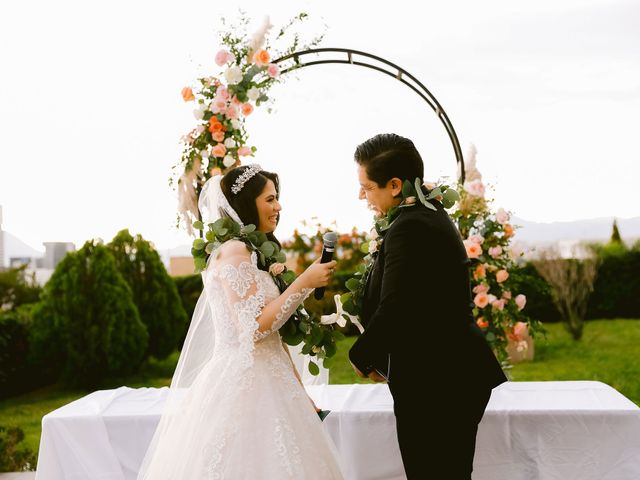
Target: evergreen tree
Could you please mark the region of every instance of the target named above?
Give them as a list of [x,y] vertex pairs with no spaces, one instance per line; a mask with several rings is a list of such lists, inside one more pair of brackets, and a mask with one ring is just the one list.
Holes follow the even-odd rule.
[[148,334],[135,306],[131,291],[119,272],[114,258],[110,250],[102,244],[89,241],[79,251],[69,253],[59,264],[43,291],[41,304],[34,310],[33,337],[34,353],[43,367],[53,367],[56,372],[55,363],[59,362],[62,378],[67,384],[89,388],[99,385],[101,380],[108,376],[132,374],[140,367],[147,346]]
[[623,244],[622,239],[620,235],[617,223],[617,219],[614,219],[612,233],[610,241],[611,244]]
[[115,256],[119,271],[133,292],[133,297],[142,321],[146,325],[149,336],[149,341],[146,355],[152,355],[157,358],[165,358],[176,349],[187,322],[187,318],[178,293],[175,283],[168,274],[157,252],[150,243],[137,234],[135,238],[126,229],[119,232],[108,246]]

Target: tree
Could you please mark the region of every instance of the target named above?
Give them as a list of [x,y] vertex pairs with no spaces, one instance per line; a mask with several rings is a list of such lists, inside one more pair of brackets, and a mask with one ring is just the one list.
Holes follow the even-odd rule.
[[561,315],[565,326],[575,341],[582,337],[586,312],[590,295],[593,289],[598,267],[598,259],[588,250],[580,251],[574,248],[572,254],[572,258],[562,259],[557,250],[552,247],[541,251],[538,259],[533,263],[542,276],[550,284],[553,301]]
[[34,311],[32,343],[34,347],[34,354],[45,369],[59,361],[63,381],[70,385],[90,388],[99,385],[101,380],[109,376],[132,374],[139,368],[147,347],[148,335],[133,301],[131,290],[117,269],[116,262],[110,250],[100,243],[89,241],[78,251],[67,254],[59,264],[43,291],[42,301]]
[[618,220],[614,219],[612,230],[612,233],[610,241],[611,244],[623,244],[623,242],[618,228],[617,221]]
[[157,358],[165,358],[177,348],[187,322],[187,317],[175,284],[167,272],[157,252],[150,243],[138,235],[134,238],[126,229],[119,232],[107,246],[113,253],[119,270],[133,293],[133,299],[142,320],[146,327],[149,334],[148,348],[145,356],[152,355]]
[[28,275],[26,271],[26,266],[21,266],[16,268],[10,268],[0,272],[0,311],[5,310],[12,310],[23,304],[34,303],[38,301],[41,289],[36,282],[33,274]]

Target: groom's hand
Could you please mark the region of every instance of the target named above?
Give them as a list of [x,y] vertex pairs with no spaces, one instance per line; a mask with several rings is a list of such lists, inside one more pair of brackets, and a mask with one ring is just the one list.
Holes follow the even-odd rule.
[[374,369],[371,373],[370,371],[368,378],[373,381],[378,383],[386,381],[387,380],[376,371]]
[[352,362],[350,362],[352,367],[356,373],[360,378],[369,378],[361,372]]

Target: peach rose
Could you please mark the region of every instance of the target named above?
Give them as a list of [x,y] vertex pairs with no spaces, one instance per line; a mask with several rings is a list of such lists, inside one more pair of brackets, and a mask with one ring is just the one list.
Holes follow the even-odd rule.
[[275,78],[279,75],[280,71],[278,66],[274,64],[269,64],[269,66],[267,68],[267,73],[271,78]]
[[254,63],[259,66],[263,66],[268,65],[270,60],[270,56],[268,52],[266,50],[262,49],[260,50],[254,54],[253,59]]
[[482,253],[482,248],[479,244],[465,240],[463,243],[464,243],[467,253],[469,258],[478,258]]
[[503,298],[507,300],[510,300],[512,297],[512,295],[510,291],[504,291],[502,295],[502,299]]
[[475,280],[477,280],[482,279],[486,277],[486,268],[485,264],[479,264],[475,267],[473,275]]
[[269,273],[274,276],[280,275],[280,274],[284,272],[286,266],[282,263],[273,263],[269,268]]
[[213,140],[220,143],[224,141],[224,139],[225,135],[223,131],[218,131],[213,133],[212,132],[212,136]]
[[503,230],[506,238],[509,238],[513,236],[514,234],[514,230],[513,226],[509,224],[505,224],[503,227]]
[[504,270],[499,270],[496,274],[496,279],[498,283],[502,283],[508,279],[509,275],[509,274],[506,270],[502,269]]
[[520,294],[515,297],[515,302],[519,310],[521,310],[525,307],[526,303],[526,297],[524,294]]
[[252,154],[252,150],[249,147],[243,146],[238,149],[238,155],[243,156],[247,156]]
[[476,285],[473,289],[473,293],[488,293],[489,289],[489,286],[481,283],[481,284]]
[[216,90],[216,97],[218,97],[224,100],[228,100],[230,95],[229,94],[228,90],[225,86],[221,85]]
[[494,247],[490,247],[488,251],[489,255],[493,258],[498,258],[502,253],[502,249],[500,246],[496,246]]
[[474,298],[474,304],[480,308],[484,308],[488,305],[489,301],[489,296],[485,293],[478,293]]
[[489,324],[484,318],[485,317],[479,317],[476,322],[479,328],[486,328],[490,325]]
[[221,175],[222,172],[220,168],[219,167],[215,167],[210,169],[210,176],[212,177],[216,176]]
[[502,311],[504,308],[505,304],[505,300],[504,299],[500,299],[492,302],[492,308],[496,310]]
[[191,87],[184,87],[181,92],[182,97],[185,102],[195,100],[195,98]]
[[231,119],[237,119],[239,114],[237,107],[235,105],[231,105],[227,108],[226,115],[227,117]]
[[526,323],[522,322],[518,322],[513,326],[513,331],[514,335],[521,339],[525,338],[528,334],[528,327]]
[[211,152],[213,156],[218,157],[224,157],[226,153],[226,148],[223,143],[218,143],[213,147]]
[[243,115],[246,116],[250,115],[253,112],[254,108],[250,103],[243,103],[241,109]]

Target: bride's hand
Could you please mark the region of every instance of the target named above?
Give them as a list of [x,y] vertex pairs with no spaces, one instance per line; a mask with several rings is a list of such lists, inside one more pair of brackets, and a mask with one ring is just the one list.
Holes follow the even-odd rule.
[[303,280],[306,288],[318,288],[327,286],[336,267],[337,263],[336,260],[325,263],[320,263],[317,261],[310,265],[301,275],[301,280]]

